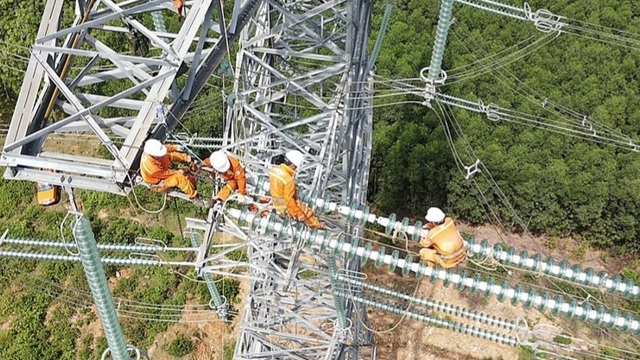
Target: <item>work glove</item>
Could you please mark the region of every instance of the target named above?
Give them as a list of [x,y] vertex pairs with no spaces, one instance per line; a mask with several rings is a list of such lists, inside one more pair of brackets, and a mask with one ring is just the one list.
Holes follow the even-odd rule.
[[301,216],[300,214],[297,218],[297,221],[302,222],[303,222],[308,218],[303,214]]
[[253,200],[253,199],[245,195],[239,195],[237,199],[237,203],[241,205],[243,205],[249,202],[252,202]]
[[199,166],[197,165],[196,161],[192,161],[189,163],[189,167],[190,171],[194,173],[198,171]]

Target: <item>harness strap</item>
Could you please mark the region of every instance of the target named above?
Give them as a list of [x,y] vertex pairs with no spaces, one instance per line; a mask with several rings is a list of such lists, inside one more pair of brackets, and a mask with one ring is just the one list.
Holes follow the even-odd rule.
[[443,261],[456,259],[458,257],[463,254],[465,254],[466,256],[467,248],[464,246],[460,248],[460,249],[453,253],[445,255],[439,254],[438,255]]

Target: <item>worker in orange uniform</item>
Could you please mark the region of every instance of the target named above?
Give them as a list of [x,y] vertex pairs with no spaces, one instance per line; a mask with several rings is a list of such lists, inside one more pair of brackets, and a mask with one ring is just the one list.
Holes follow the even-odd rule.
[[204,206],[204,202],[197,196],[197,191],[195,185],[195,178],[183,170],[172,170],[170,167],[172,162],[191,163],[192,160],[190,155],[179,152],[182,148],[174,145],[164,145],[160,141],[153,139],[148,139],[145,144],[140,167],[142,179],[149,184],[151,189],[156,192],[164,192],[174,188],[178,188],[184,193],[197,205]]
[[269,173],[270,185],[270,191],[272,198],[273,205],[278,214],[293,218],[304,223],[311,228],[321,228],[325,226],[315,215],[312,210],[298,199],[297,192],[297,187],[293,178],[296,170],[302,165],[303,159],[303,154],[299,151],[293,150],[286,153],[284,163],[270,169]]
[[211,154],[209,158],[205,159],[201,165],[213,168],[226,182],[226,183],[213,199],[215,201],[226,201],[233,192],[237,190],[242,196],[238,201],[242,202],[246,201],[245,197],[247,193],[246,187],[247,181],[244,168],[236,157],[228,155],[221,151],[216,151]]
[[419,252],[422,260],[426,262],[429,266],[439,265],[445,268],[450,268],[455,266],[466,259],[467,250],[463,240],[456,228],[452,219],[446,216],[440,208],[432,207],[428,211],[425,217],[427,224],[423,227],[429,230],[426,236],[420,240],[420,245],[424,247]]
[[183,17],[183,9],[185,5],[185,0],[172,0],[173,5],[176,9],[178,13],[179,18]]

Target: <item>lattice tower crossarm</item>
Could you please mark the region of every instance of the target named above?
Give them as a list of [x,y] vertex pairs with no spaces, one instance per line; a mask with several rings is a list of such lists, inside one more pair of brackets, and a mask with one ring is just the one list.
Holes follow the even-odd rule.
[[[5,178],[34,181],[125,195],[134,181],[142,146],[154,126],[171,130],[193,100],[221,59],[228,54],[226,50],[249,19],[260,0],[250,0],[237,7],[231,17],[233,34],[227,34],[220,0],[195,0],[187,2],[185,19],[174,32],[148,28],[140,21],[150,12],[157,16],[176,16],[171,3],[165,0],[142,1],[78,0],[76,19],[70,27],[62,27],[59,23],[63,10],[63,0],[49,0],[46,5],[3,150],[1,162],[7,166]],[[107,158],[90,153],[78,155],[65,148],[45,148],[45,142],[52,133],[89,132],[108,150]],[[162,125],[157,109],[164,106],[172,110],[174,115]],[[121,34],[129,34],[134,41],[133,52],[119,41]],[[60,113],[51,112],[56,107]]]

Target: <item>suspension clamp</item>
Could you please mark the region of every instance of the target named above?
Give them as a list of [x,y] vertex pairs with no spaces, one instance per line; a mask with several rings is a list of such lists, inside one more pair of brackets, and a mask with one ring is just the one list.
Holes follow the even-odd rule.
[[215,309],[217,314],[221,319],[226,320],[228,317],[229,306],[227,300],[228,299],[224,296],[220,296],[221,300],[222,298],[222,303],[219,305],[215,305],[214,298],[210,299],[209,304],[208,304],[211,309]]
[[447,78],[447,73],[442,69],[438,78],[434,80],[428,77],[429,67],[426,67],[420,70],[420,79],[425,82],[425,89],[423,94],[424,100],[423,105],[431,107],[430,102],[435,98],[436,92],[436,86],[444,84]]
[[351,333],[352,324],[353,324],[352,320],[348,318],[346,318],[347,323],[344,328],[340,327],[338,322],[339,318],[334,320],[334,325],[335,337],[338,342],[343,343],[344,343]]

